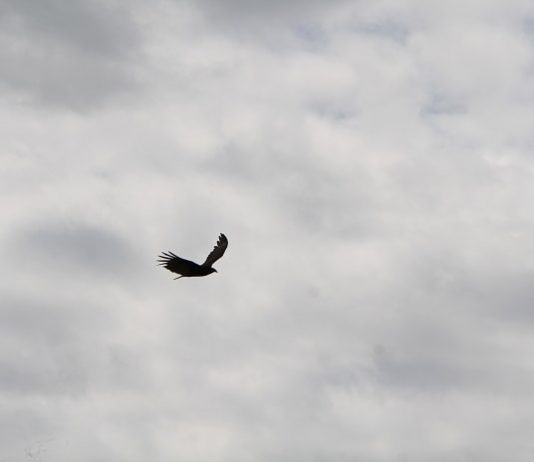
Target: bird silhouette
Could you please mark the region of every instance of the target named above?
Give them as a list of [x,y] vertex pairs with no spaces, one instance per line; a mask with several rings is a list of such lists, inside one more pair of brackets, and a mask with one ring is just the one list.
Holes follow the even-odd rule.
[[228,241],[225,235],[221,233],[219,236],[217,243],[204,262],[200,265],[194,262],[182,258],[169,251],[161,253],[158,258],[158,264],[179,275],[175,280],[184,277],[196,277],[205,276],[218,271],[211,266],[223,256],[228,245]]

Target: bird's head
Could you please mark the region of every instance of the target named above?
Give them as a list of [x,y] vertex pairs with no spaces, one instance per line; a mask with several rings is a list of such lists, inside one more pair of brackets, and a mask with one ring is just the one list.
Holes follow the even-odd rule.
[[217,270],[214,268],[210,268],[210,270],[209,274],[214,273],[214,272],[217,273]]

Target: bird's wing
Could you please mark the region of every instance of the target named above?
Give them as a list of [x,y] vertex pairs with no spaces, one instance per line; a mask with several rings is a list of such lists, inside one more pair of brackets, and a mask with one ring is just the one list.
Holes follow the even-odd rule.
[[173,272],[181,275],[188,274],[194,266],[198,266],[197,264],[191,261],[182,258],[177,256],[171,252],[163,252],[158,258],[158,264],[163,266],[167,269]]
[[220,234],[217,243],[214,248],[208,256],[202,266],[206,266],[211,267],[213,263],[222,257],[225,252],[228,245],[228,240],[224,234]]

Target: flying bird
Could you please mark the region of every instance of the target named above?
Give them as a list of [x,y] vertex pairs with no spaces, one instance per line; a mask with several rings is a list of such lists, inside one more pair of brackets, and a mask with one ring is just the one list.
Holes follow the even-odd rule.
[[219,236],[217,243],[204,262],[200,265],[194,262],[182,258],[169,251],[163,252],[159,256],[158,264],[163,266],[170,271],[180,275],[174,280],[184,277],[196,277],[205,276],[218,271],[211,266],[223,256],[228,245],[228,241],[225,235],[221,233]]

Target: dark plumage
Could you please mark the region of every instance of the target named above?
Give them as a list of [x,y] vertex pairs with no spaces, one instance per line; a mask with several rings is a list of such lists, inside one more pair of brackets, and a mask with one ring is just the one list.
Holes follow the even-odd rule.
[[217,271],[212,266],[216,261],[222,257],[228,245],[228,240],[224,234],[220,234],[217,243],[214,248],[203,263],[200,265],[194,262],[179,257],[171,252],[163,252],[159,257],[158,264],[163,266],[170,271],[180,275],[177,279],[184,277],[196,277],[205,276]]

